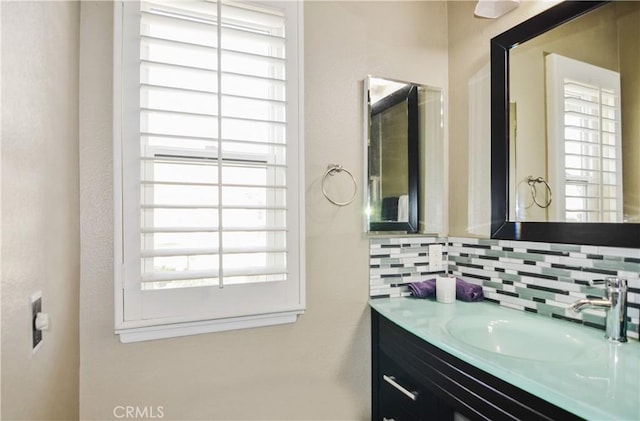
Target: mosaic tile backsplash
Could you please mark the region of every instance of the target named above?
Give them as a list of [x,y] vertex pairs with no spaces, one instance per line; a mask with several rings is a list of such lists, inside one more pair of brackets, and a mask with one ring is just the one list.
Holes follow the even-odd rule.
[[[447,238],[412,236],[408,237],[396,237],[392,238],[378,237],[370,239],[370,297],[410,296],[407,284],[413,282],[431,278],[447,272],[448,266],[446,253],[447,245]],[[443,267],[429,267],[429,246],[440,244],[443,249]]]
[[[588,286],[590,280],[613,276],[627,279],[629,287],[628,296],[628,336],[638,339],[640,322],[640,249],[632,249],[605,247],[452,237],[447,238],[412,236],[409,237],[375,238],[370,239],[370,297],[409,296],[408,283],[432,278],[446,272],[473,283],[482,285],[485,299],[500,305],[584,324],[604,330],[605,311],[600,309],[587,309],[577,314],[568,309],[568,305],[581,298],[602,297],[602,286]],[[441,244],[443,248],[443,268],[429,266],[429,245]]]

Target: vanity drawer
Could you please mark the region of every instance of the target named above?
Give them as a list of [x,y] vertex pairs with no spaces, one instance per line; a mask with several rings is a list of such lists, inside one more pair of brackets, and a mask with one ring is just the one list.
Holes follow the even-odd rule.
[[425,385],[420,383],[412,373],[407,371],[391,357],[382,352],[379,355],[379,370],[378,374],[379,396],[379,419],[392,419],[396,421],[431,420],[449,420],[453,418],[453,410],[438,401]]

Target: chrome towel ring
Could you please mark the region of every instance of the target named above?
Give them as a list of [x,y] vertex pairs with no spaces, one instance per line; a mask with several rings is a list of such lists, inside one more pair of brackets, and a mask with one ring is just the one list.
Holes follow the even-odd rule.
[[[527,180],[528,186],[529,184],[531,190],[532,198],[535,204],[541,208],[548,208],[552,201],[552,191],[549,185],[545,179],[541,176],[536,178],[532,176],[528,176]],[[539,203],[537,199],[536,189],[535,185],[539,183],[543,183],[546,187],[548,193],[548,197],[545,204]]]
[[[339,206],[345,206],[353,202],[357,195],[358,184],[353,175],[349,170],[345,169],[342,165],[338,164],[329,164],[322,178],[321,186],[323,195],[333,204]],[[337,201],[330,197],[326,190],[325,184],[326,182],[327,176],[334,176],[335,173],[345,172],[349,175],[354,185],[353,195],[349,200],[342,202]]]

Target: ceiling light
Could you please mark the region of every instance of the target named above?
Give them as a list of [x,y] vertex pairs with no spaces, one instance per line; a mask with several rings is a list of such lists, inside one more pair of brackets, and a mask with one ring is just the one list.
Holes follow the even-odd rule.
[[479,0],[475,8],[474,15],[478,17],[495,19],[513,10],[519,6],[520,0]]

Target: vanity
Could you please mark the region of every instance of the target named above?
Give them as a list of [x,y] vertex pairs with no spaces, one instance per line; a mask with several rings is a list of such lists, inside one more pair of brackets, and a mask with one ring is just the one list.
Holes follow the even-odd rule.
[[372,332],[372,420],[453,420],[457,413],[470,419],[536,419],[545,420],[597,419],[640,420],[640,349],[637,343],[616,344],[605,341],[601,330],[577,326],[572,323],[500,307],[487,302],[442,304],[430,299],[403,298],[379,298],[370,300]]

